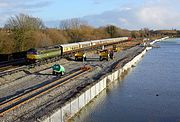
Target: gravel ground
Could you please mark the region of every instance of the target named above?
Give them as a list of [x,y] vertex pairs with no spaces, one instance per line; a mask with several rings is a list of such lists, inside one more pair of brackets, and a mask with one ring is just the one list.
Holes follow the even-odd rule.
[[[75,87],[76,87],[92,80],[92,78],[107,71],[107,70],[112,68],[112,64],[117,61],[124,58],[125,57],[131,55],[132,58],[136,51],[136,53],[142,51],[142,47],[137,46],[120,52],[115,53],[115,57],[113,60],[105,61],[99,61],[99,58],[98,54],[94,53],[88,53],[87,56],[87,61],[83,62],[81,62],[73,61],[73,57],[72,56],[72,60],[60,59],[62,60],[52,63],[51,63],[30,69],[23,72],[24,76],[21,77],[17,79],[12,77],[7,76],[10,80],[14,81],[0,87],[0,99],[2,100],[12,95],[29,89],[37,85],[41,85],[41,84],[50,80],[57,77],[52,75],[52,69],[50,68],[53,64],[58,63],[64,66],[66,70],[66,74],[67,73],[75,69],[83,66],[84,65],[90,65],[94,66],[94,67],[93,71],[87,73],[80,77],[73,80],[72,80],[66,84],[48,93],[47,94],[37,98],[29,103],[22,106],[9,113],[2,118],[5,121],[27,121],[27,117],[30,120],[29,118],[36,118],[38,112],[39,116],[44,114],[45,113],[41,111],[48,108],[49,112],[56,105],[57,101],[59,101],[63,102],[64,95],[66,95],[73,91]],[[50,105],[51,103],[51,107],[46,107]]]

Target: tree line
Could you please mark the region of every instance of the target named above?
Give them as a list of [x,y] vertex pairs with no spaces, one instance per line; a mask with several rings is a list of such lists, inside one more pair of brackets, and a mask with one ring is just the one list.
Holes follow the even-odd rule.
[[146,28],[136,31],[131,31],[126,29],[122,29],[116,26],[112,25],[108,25],[101,27],[96,28],[91,26],[85,21],[83,21],[77,18],[69,19],[60,21],[59,23],[59,27],[57,28],[47,28],[44,23],[40,18],[38,18],[23,14],[19,14],[9,18],[3,28],[0,28],[0,53],[6,54],[9,53],[18,52],[27,50],[31,48],[37,48],[42,47],[59,44],[69,43],[80,42],[84,41],[100,39],[109,38],[113,38],[126,36],[134,38],[145,38],[162,36],[153,31]]

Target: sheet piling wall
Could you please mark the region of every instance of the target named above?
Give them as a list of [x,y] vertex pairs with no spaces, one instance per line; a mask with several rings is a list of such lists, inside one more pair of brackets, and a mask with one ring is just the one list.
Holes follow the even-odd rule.
[[[120,76],[124,73],[123,72],[127,70],[133,66],[137,64],[137,62],[141,60],[142,56],[149,50],[153,47],[146,47],[146,49],[145,49],[139,54],[130,61],[123,66],[122,68],[112,72],[108,74],[99,80],[94,84],[93,84],[80,93],[70,100],[66,102],[63,106],[51,115],[50,115],[45,119],[41,121],[45,122],[65,122],[72,117],[77,113],[99,94],[108,86],[108,84],[114,81],[119,80]],[[153,42],[151,43],[153,44],[158,41],[161,41],[167,38],[163,38],[163,39],[156,40]]]

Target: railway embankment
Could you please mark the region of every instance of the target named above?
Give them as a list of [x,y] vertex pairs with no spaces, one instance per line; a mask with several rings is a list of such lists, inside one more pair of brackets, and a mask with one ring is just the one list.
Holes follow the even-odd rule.
[[[61,108],[55,109],[53,113],[47,116],[41,121],[46,122],[50,122],[55,121],[53,122],[59,121],[57,122],[62,122],[66,121],[71,118],[76,114],[84,107],[89,103],[103,91],[110,84],[117,80],[121,80],[121,76],[130,68],[134,67],[137,63],[148,50],[152,49],[152,47],[145,47],[143,48],[139,48],[139,50],[130,55],[127,55],[121,59],[118,60],[111,65],[110,68],[99,74],[98,75],[98,80],[95,81],[91,84],[85,87],[80,91],[76,94],[70,99],[61,106]],[[153,44],[158,41],[163,41],[161,40],[167,39],[167,37],[165,38],[159,39],[152,42],[152,44]]]
[[[8,113],[1,117],[3,121],[18,121],[16,122],[25,121],[42,121],[47,122],[58,121],[66,121],[72,117],[91,101],[107,87],[111,83],[116,80],[120,80],[121,75],[123,75],[127,70],[135,65],[137,61],[141,59],[141,58],[146,52],[149,48],[138,46],[136,46],[131,48],[124,50],[115,54],[115,58],[113,60],[105,61],[100,62],[98,58],[98,54],[89,54],[89,58],[86,62],[82,62],[70,61],[63,59],[60,61],[53,63],[59,63],[66,67],[67,71],[67,76],[73,74],[73,70],[86,65],[90,66],[92,70],[89,70],[78,77],[74,77],[69,80],[58,87],[55,88],[45,94],[40,95],[32,100],[34,101],[28,101],[27,103],[20,106],[16,109],[14,109]],[[50,67],[53,64],[47,64],[47,65],[28,70],[23,73],[27,74],[23,77],[15,80],[7,85],[1,89],[0,93],[0,97],[5,99],[13,95],[13,93],[20,93],[22,94],[28,92],[31,88],[35,88],[44,84],[51,82],[55,79],[58,79],[58,77],[52,75]]]
[[135,65],[147,51],[147,50],[151,48],[141,48],[140,50],[122,59],[120,59],[112,64],[109,69],[107,67],[107,70],[98,74],[98,80],[95,81],[89,85],[84,88],[75,95],[70,99],[62,105],[62,107],[54,111],[54,113],[49,115],[50,116],[46,116],[47,118],[43,120],[43,122],[60,121],[58,122],[62,121],[62,122],[66,121],[72,117],[76,114],[85,106],[91,101],[106,88],[110,84],[114,81],[116,80],[120,80],[121,75],[123,75],[126,70],[127,72],[127,70]]
[[99,79],[95,81],[89,85],[84,88],[76,94],[73,97],[63,104],[61,108],[57,109],[54,113],[50,115],[45,119],[44,118],[43,122],[48,122],[55,121],[62,122],[66,121],[72,117],[85,106],[103,91],[110,84],[114,81],[119,80],[120,80],[121,75],[123,75],[126,70],[127,72],[127,70],[135,65],[147,51],[149,49],[145,48],[140,48],[140,50],[128,56],[113,63],[110,67],[110,68],[103,72],[100,73],[102,74],[98,74],[99,78],[96,79]]

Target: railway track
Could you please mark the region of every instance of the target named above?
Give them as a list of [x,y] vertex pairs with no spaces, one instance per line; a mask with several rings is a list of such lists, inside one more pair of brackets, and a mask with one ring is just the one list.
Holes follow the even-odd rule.
[[41,62],[37,62],[32,64],[27,65],[15,66],[11,65],[7,65],[3,67],[0,67],[0,77],[7,75],[11,75],[11,74],[19,72],[24,70],[38,66],[45,64],[54,62],[59,60],[61,58],[56,58],[58,59],[54,59]]
[[[0,67],[0,72],[2,72],[6,70],[11,69],[14,67],[12,66],[8,66],[4,67]],[[16,68],[15,66],[14,68]]]
[[3,75],[8,75],[13,73],[17,73],[16,72],[24,70],[26,68],[28,68],[24,65],[26,62],[26,61],[23,57],[22,59],[18,59],[10,61],[8,61],[0,62],[0,77],[5,76]]
[[0,68],[14,65],[20,65],[26,62],[27,61],[23,58],[19,59],[18,59],[10,61],[6,61],[0,62]]
[[38,87],[17,95],[5,100],[0,102],[0,117],[2,117],[7,113],[33,100],[38,97],[47,93],[54,89],[67,83],[71,80],[84,74],[88,72],[89,72],[90,69],[92,69],[92,67],[88,66],[85,67],[77,69],[78,70],[66,76],[61,78],[48,83]]
[[28,68],[26,67],[28,66],[21,66],[19,67],[12,67],[9,69],[2,71],[0,71],[0,77],[7,75],[8,75],[18,72],[22,71]]
[[[64,58],[68,59],[70,55],[71,56],[72,56],[78,51],[91,51],[95,49],[100,49],[102,45],[98,45],[97,47],[97,45],[89,48],[85,48],[74,51],[69,52],[64,54],[64,56],[63,57],[61,56],[54,57],[50,59],[45,60],[40,62],[37,62],[32,64],[26,65],[21,65],[26,63],[25,59],[19,59],[11,61],[0,62],[0,77],[7,75],[10,75],[17,72],[22,71],[26,69],[38,66],[45,64],[54,62],[60,60],[62,58]],[[126,42],[129,42],[127,41],[128,40],[116,43],[109,44],[103,45],[105,46],[109,46],[114,44],[118,44]]]

